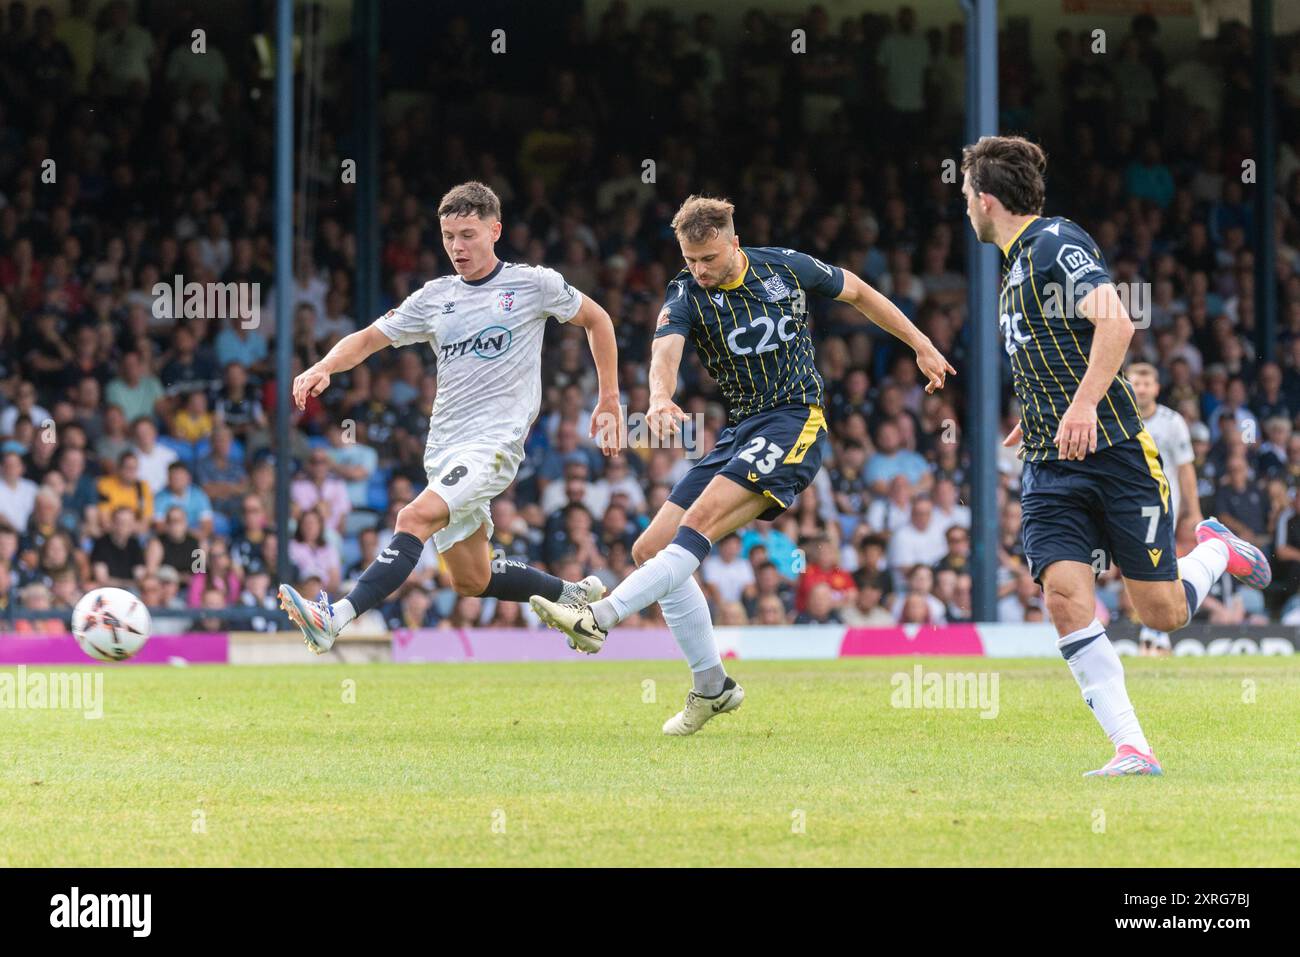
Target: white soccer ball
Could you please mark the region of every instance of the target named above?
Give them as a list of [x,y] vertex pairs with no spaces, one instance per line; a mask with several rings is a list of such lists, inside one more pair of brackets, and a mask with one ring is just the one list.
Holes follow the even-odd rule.
[[72,617],[72,631],[82,650],[91,657],[104,662],[119,661],[132,657],[143,647],[151,632],[151,617],[143,602],[135,595],[120,588],[106,587],[88,592],[75,606]]

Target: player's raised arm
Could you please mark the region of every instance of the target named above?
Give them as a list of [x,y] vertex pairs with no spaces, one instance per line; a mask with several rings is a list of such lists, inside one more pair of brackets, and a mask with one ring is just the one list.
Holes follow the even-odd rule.
[[924,391],[931,393],[944,387],[946,374],[956,374],[956,370],[925,335],[887,298],[851,271],[845,269],[843,287],[836,299],[851,305],[872,322],[906,343],[915,352],[917,365],[929,381]]
[[1097,448],[1097,406],[1106,393],[1121,368],[1134,332],[1134,326],[1114,286],[1108,282],[1097,285],[1078,303],[1077,312],[1094,324],[1095,331],[1089,353],[1087,369],[1066,412],[1061,418],[1055,441],[1061,458],[1081,460]]
[[308,397],[319,395],[328,387],[332,373],[349,371],[377,351],[390,345],[391,341],[384,332],[372,325],[344,337],[320,360],[295,378],[292,391],[293,400],[298,409],[304,409]]
[[582,295],[582,302],[578,312],[570,322],[585,329],[590,350],[597,370],[598,382],[598,401],[591,418],[590,436],[596,440],[603,453],[608,456],[619,454],[619,439],[622,434],[620,400],[617,376],[617,344],[611,318],[602,306],[586,295]]

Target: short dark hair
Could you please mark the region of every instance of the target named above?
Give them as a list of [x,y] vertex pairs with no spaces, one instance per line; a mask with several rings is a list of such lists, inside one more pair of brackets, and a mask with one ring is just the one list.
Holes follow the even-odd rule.
[[452,188],[441,199],[437,211],[438,217],[475,215],[484,220],[495,219],[499,220],[501,216],[501,203],[496,193],[486,184],[476,181],[469,181]]
[[969,174],[971,186],[976,192],[987,193],[999,199],[1009,212],[1018,215],[1041,214],[1044,207],[1046,154],[1040,146],[1022,137],[1014,136],[984,136],[976,143],[963,148],[961,171]]
[[684,201],[672,220],[671,225],[678,239],[698,244],[708,242],[720,235],[729,235],[734,233],[733,215],[735,207],[728,200],[692,194]]

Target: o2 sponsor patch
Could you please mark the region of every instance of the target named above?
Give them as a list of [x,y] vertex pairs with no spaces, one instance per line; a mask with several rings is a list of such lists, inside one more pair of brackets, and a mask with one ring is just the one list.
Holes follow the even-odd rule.
[[1089,252],[1077,244],[1068,243],[1061,246],[1056,257],[1057,264],[1062,268],[1070,280],[1076,280],[1091,272],[1100,271],[1101,267]]

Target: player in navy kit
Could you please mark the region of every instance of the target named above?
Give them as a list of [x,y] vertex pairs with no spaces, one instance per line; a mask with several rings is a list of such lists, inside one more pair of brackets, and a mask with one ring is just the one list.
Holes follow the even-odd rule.
[[601,649],[609,629],[631,614],[657,601],[693,669],[694,685],[684,709],[663,726],[666,734],[692,734],[713,716],[739,707],[744,692],[721,666],[704,597],[693,575],[715,542],[757,518],[771,519],[783,512],[815,477],[827,446],[823,382],[817,370],[807,311],[809,295],[849,302],[866,317],[910,345],[932,393],[954,369],[929,340],[891,302],[852,273],[789,248],[742,247],[734,229],[731,202],[692,195],[680,208],[672,223],[687,266],[669,284],[656,329],[650,374],[650,427],[658,436],[674,435],[687,417],[672,399],[684,346],[689,339],[721,389],[730,417],[714,448],[683,477],[634,547],[633,556],[640,566],[607,597],[576,614],[554,601],[535,597],[531,605],[543,620],[566,633],[574,647],[593,654]]
[[980,241],[997,243],[1003,254],[999,318],[1022,419],[1003,444],[1022,446],[1022,532],[1029,569],[1042,586],[1061,650],[1082,690],[1084,698],[1117,749],[1114,758],[1094,775],[1161,774],[1161,768],[1142,732],[1125,687],[1122,665],[1095,613],[1094,577],[1106,553],[1122,571],[1127,591],[1144,626],[1168,632],[1186,625],[1224,569],[1246,583],[1263,589],[1272,578],[1264,554],[1211,517],[1197,525],[1198,546],[1182,559],[1176,559],[1170,486],[1154,442],[1145,429],[1132,388],[1119,372],[1135,329],[1095,243],[1081,227],[1065,218],[1043,216],[1045,155],[1038,146],[1020,137],[986,137],[964,149],[962,165],[968,216]]

